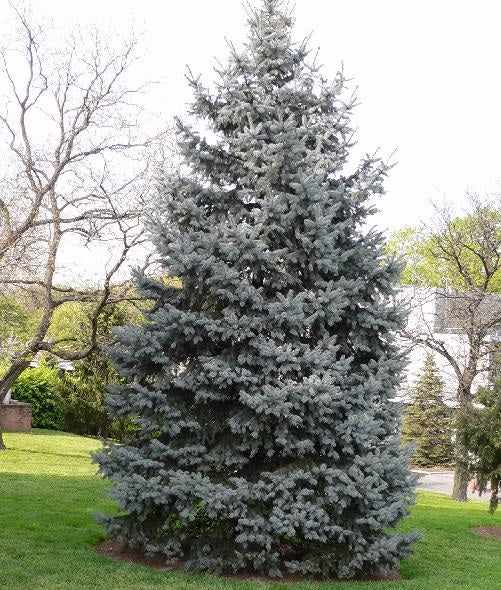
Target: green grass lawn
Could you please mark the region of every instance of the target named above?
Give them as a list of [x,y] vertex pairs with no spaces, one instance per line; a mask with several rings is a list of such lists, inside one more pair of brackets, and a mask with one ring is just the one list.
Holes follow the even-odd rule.
[[[212,576],[155,571],[138,565],[112,561],[93,552],[93,544],[102,537],[102,529],[94,522],[93,511],[111,511],[114,506],[106,496],[104,482],[95,476],[95,467],[90,462],[88,453],[99,445],[94,439],[35,429],[32,434],[5,434],[9,450],[0,454],[0,587],[12,590],[52,590],[65,589],[128,590],[172,589],[179,590],[272,588],[276,590],[287,587],[287,584],[256,581],[241,582]],[[424,531],[424,539],[417,545],[414,557],[401,566],[406,580],[397,582],[347,583],[305,583],[290,585],[296,589],[321,590],[329,587],[339,590],[355,589],[390,590],[456,590],[460,589],[501,590],[501,542],[479,537],[470,532],[469,527],[490,524],[501,525],[501,510],[494,516],[489,515],[484,503],[457,504],[438,494],[421,493],[412,514],[403,524],[403,529],[418,529]]]

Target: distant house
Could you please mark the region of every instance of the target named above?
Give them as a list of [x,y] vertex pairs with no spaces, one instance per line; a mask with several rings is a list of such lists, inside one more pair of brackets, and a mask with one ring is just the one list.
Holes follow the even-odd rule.
[[[450,290],[407,287],[399,288],[398,301],[409,309],[407,331],[414,335],[431,336],[437,341],[442,342],[461,366],[465,366],[468,348],[467,337],[464,328],[464,319],[468,312],[467,306],[475,304],[475,315],[485,328],[488,342],[501,341],[501,326],[497,320],[501,315],[501,296],[493,294],[479,302],[473,295],[470,299],[466,293],[456,294]],[[408,355],[409,362],[405,371],[399,398],[406,401],[422,369],[426,354],[432,353],[444,381],[444,389],[447,403],[452,403],[457,389],[457,378],[448,361],[440,354],[423,345],[416,345],[409,348]],[[492,363],[492,357],[486,351],[480,362],[484,370],[475,378],[474,388],[486,383]],[[409,347],[408,342],[404,341],[402,345]]]

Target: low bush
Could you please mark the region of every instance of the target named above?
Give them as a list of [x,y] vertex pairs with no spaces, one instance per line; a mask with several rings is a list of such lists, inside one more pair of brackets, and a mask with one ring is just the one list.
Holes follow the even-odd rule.
[[[33,404],[33,427],[64,430],[75,434],[101,436],[122,441],[137,429],[129,419],[124,421],[110,418],[107,406],[107,389],[109,384],[120,380],[119,376],[113,368],[110,360],[102,349],[98,348],[82,359],[74,363],[74,370],[63,374],[57,368],[58,359],[48,354],[44,357],[42,366],[26,370],[16,382],[13,388],[13,398]],[[125,303],[106,306],[100,315],[97,328],[100,343],[112,344],[114,340],[112,333],[114,327],[123,325],[129,321],[140,321],[141,313],[134,307]],[[87,308],[80,306],[64,306],[51,329],[56,330],[58,337],[76,335],[84,340],[87,336],[85,331],[88,327]],[[3,365],[0,357],[0,374]]]
[[83,376],[78,369],[72,374],[60,375],[58,370],[47,365],[43,365],[36,368],[26,369],[16,381],[12,389],[12,398],[32,404],[32,427],[56,430],[64,430],[75,434],[97,436],[122,440],[135,428],[130,421],[124,422],[111,418],[108,412],[106,403],[107,393],[106,389],[107,385],[96,376]]
[[131,431],[132,425],[128,422],[122,422],[110,417],[107,407],[107,383],[101,381],[97,375],[84,377],[78,369],[75,374],[67,375],[60,380],[59,387],[59,396],[62,401],[62,408],[64,415],[64,429],[69,432],[77,434],[99,436],[121,440]]
[[12,388],[12,398],[25,402],[30,403],[32,407],[32,427],[59,430],[64,428],[64,415],[63,402],[58,390],[58,383],[59,379],[57,370],[47,366],[43,365],[38,367],[25,370],[16,381]]

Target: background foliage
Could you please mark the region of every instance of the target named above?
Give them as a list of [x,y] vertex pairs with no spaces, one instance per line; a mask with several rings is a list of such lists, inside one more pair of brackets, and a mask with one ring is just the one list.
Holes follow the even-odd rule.
[[[113,331],[115,327],[122,326],[131,321],[140,322],[142,317],[141,309],[129,303],[122,302],[105,308],[98,321],[98,338],[102,345],[100,349],[92,351],[85,359],[74,363],[74,371],[63,372],[58,369],[58,358],[47,354],[39,359],[39,367],[26,369],[17,380],[12,390],[12,398],[32,404],[33,414],[33,427],[60,430],[81,434],[109,437],[120,440],[132,429],[130,421],[114,419],[110,417],[106,404],[108,383],[120,380],[103,348],[114,342]],[[17,303],[13,298],[4,297],[0,302],[0,312],[7,311],[0,318],[0,341],[18,342],[30,337],[31,317],[37,312],[26,302]],[[88,317],[91,307],[83,303],[68,303],[58,309],[50,331],[58,337],[84,341],[89,326]],[[12,354],[12,347],[1,347],[0,352],[0,374],[8,354]]]
[[59,430],[64,427],[64,413],[62,400],[60,396],[58,385],[59,380],[56,369],[43,365],[38,367],[26,370],[21,375],[17,380],[12,389],[12,397],[17,400],[32,404],[32,423],[33,427]]

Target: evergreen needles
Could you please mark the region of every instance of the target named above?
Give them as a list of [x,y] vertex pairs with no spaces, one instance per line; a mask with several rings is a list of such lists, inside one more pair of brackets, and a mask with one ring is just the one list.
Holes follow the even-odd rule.
[[[113,354],[118,371],[128,384],[115,386],[109,397],[112,414],[134,418],[139,430],[125,446],[109,445],[97,458],[102,473],[111,480],[123,514],[105,519],[107,531],[122,543],[168,559],[186,555],[187,566],[201,570],[231,572],[247,569],[278,577],[284,572],[347,577],[394,567],[408,554],[416,534],[398,534],[392,529],[406,513],[413,496],[413,478],[406,466],[407,452],[400,447],[398,406],[388,401],[395,395],[402,363],[393,334],[403,320],[392,299],[398,267],[385,261],[382,234],[362,228],[373,209],[368,199],[381,192],[387,167],[377,159],[368,158],[349,174],[344,172],[352,135],[349,118],[354,102],[342,100],[345,83],[340,73],[330,85],[309,61],[306,45],[291,42],[292,19],[278,0],[266,0],[261,8],[250,13],[248,42],[242,52],[233,49],[213,94],[190,76],[195,99],[192,110],[198,126],[179,121],[179,145],[184,161],[178,173],[163,178],[158,190],[158,213],[150,228],[167,274],[181,279],[181,288],[139,276],[140,289],[155,302],[143,325],[119,330],[120,346]],[[202,120],[209,128],[208,140],[199,131]]]
[[450,466],[454,461],[453,456],[451,411],[443,401],[443,383],[432,355],[427,355],[422,373],[412,394],[411,404],[405,409],[402,433],[404,442],[410,442],[414,443],[413,455],[411,460],[414,465],[423,467],[438,466]]

